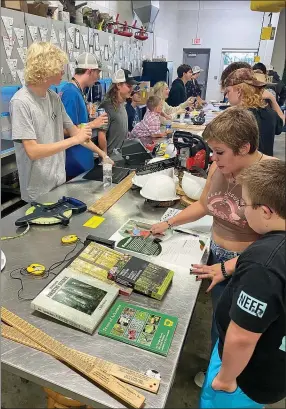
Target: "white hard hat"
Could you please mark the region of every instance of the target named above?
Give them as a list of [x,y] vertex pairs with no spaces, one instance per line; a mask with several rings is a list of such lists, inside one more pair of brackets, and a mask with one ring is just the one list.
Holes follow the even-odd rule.
[[[153,173],[151,173],[143,175],[135,175],[132,180],[132,183],[137,186],[142,188],[149,178],[155,175],[166,175],[172,178],[173,178],[174,174],[174,168],[169,168],[164,170],[163,170]],[[162,157],[157,157],[152,159],[148,162],[148,164],[158,162],[166,159]]]
[[144,185],[140,192],[141,196],[149,200],[161,202],[166,201],[171,201],[180,199],[180,197],[176,195],[176,185],[174,179],[166,175],[158,174],[157,173],[152,175],[147,181]]
[[184,174],[182,180],[182,188],[186,195],[191,199],[195,200],[199,200],[203,190],[206,183],[206,179],[199,177],[195,176],[188,172],[184,172]]

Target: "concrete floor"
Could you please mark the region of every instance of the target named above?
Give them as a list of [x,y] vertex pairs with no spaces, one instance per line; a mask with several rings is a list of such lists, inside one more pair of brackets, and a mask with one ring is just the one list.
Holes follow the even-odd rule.
[[[207,367],[210,348],[210,330],[212,309],[211,306],[210,296],[204,293],[208,285],[205,281],[202,285],[194,312],[189,330],[178,366],[175,380],[166,405],[167,409],[176,408],[197,408],[200,390],[193,382],[193,378],[198,371]],[[30,382],[23,381],[19,377],[2,370],[2,384],[1,405],[2,409],[15,408],[46,408],[46,403],[45,396],[41,387]],[[276,138],[274,155],[285,161],[285,133]],[[276,404],[268,406],[274,408],[286,408],[285,400]]]

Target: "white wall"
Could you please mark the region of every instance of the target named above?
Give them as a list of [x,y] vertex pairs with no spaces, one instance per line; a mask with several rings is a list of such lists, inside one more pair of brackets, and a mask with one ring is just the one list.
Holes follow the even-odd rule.
[[155,21],[154,30],[154,51],[153,48],[153,36],[151,33],[150,37],[151,41],[146,42],[144,45],[144,53],[151,56],[153,50],[153,56],[155,57],[163,55],[168,60],[173,60],[173,56],[175,55],[177,44],[177,1],[166,1],[160,0],[159,5],[159,12]]
[[275,41],[273,53],[271,63],[282,79],[284,69],[285,61],[285,47],[286,49],[285,41],[285,37],[286,29],[285,25],[286,13],[286,9],[284,9],[280,14],[278,26]]
[[[104,0],[102,1],[99,0],[95,1],[88,1],[87,7],[89,7],[93,9],[98,9],[100,12],[105,13],[103,12],[109,13],[109,14],[114,16],[114,21],[118,12],[120,15],[120,22],[124,22],[125,20],[131,25],[133,18],[132,7],[131,0],[118,0],[112,1]],[[75,4],[79,4],[83,2],[82,0],[78,0]]]
[[[192,38],[199,37],[203,40],[201,45],[197,48],[211,48],[207,93],[207,100],[220,98],[220,87],[219,82],[221,71],[222,49],[253,49],[258,50],[262,22],[264,13],[250,11],[250,0],[244,1],[229,1],[185,0],[181,1],[165,0],[159,0],[159,13],[155,22],[154,35],[150,34],[149,39],[144,43],[143,54],[149,57],[163,55],[169,60],[174,62],[174,73],[183,60],[183,48],[195,48],[192,44]],[[131,0],[106,1],[89,1],[88,6],[103,12],[107,12],[115,17],[119,13],[121,22],[126,20],[130,25],[134,19]],[[271,62],[274,45],[273,41],[262,41],[260,45],[260,60],[268,66]],[[284,38],[284,57],[285,55],[285,20],[284,22],[284,32],[279,28],[276,42],[280,51],[282,42]],[[277,26],[280,13],[273,13],[272,25]],[[279,65],[280,59],[276,51],[273,64],[275,66]],[[268,12],[265,16],[264,25],[268,25]],[[142,23],[138,22],[138,26]]]
[[[222,49],[258,49],[263,13],[250,11],[250,1],[180,1],[178,5],[178,45],[177,50],[173,58],[177,65],[181,64],[183,60],[183,48],[196,48],[192,44],[192,38],[198,37],[202,39],[202,45],[197,48],[211,48],[207,92],[207,99],[218,99],[220,96],[220,89],[219,82],[221,71]],[[268,55],[272,56],[273,42],[271,50],[271,44],[261,50],[263,54],[263,59]]]

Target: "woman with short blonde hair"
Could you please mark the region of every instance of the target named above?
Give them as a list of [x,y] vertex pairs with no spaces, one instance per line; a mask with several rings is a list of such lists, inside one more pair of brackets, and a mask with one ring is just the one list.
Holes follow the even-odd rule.
[[168,97],[170,91],[168,86],[166,82],[162,81],[160,81],[155,84],[153,88],[153,92],[154,96],[158,96],[163,102],[163,106],[162,115],[160,117],[161,124],[164,125],[166,124],[168,120],[172,120],[176,119],[178,114],[184,113],[186,108],[189,106],[193,104],[194,98],[190,98],[185,102],[179,105],[180,106],[173,107],[167,104],[166,100]]

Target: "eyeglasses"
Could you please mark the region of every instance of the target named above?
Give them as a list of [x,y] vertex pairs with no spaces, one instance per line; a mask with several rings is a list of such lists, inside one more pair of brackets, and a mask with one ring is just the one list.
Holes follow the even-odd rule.
[[238,203],[239,207],[243,207],[252,206],[252,207],[259,206],[264,206],[268,208],[271,213],[273,213],[273,210],[268,206],[264,204],[255,203],[253,204],[246,204],[243,199],[239,199]]

